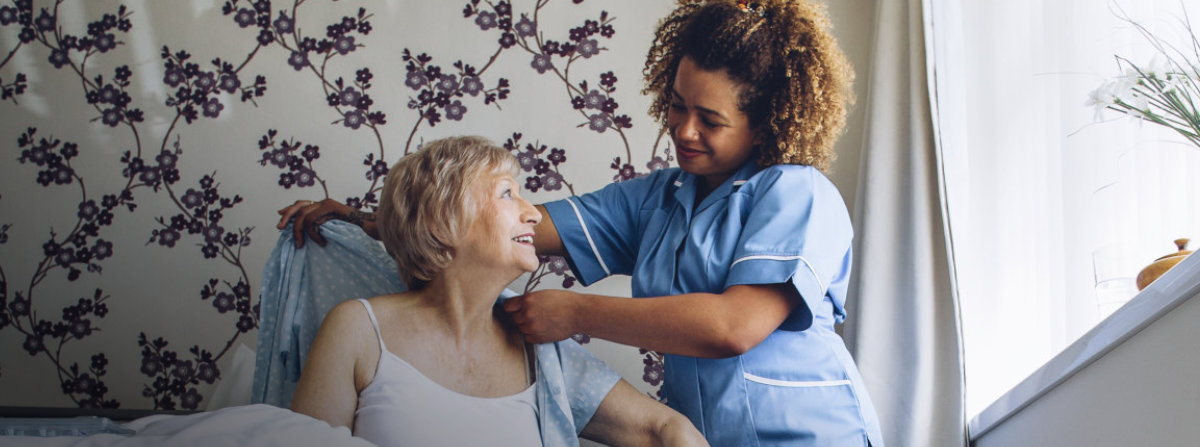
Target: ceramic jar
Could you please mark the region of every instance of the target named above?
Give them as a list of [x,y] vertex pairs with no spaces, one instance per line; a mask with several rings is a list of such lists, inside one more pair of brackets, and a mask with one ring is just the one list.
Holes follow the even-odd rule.
[[1178,249],[1177,253],[1172,253],[1159,258],[1139,272],[1136,279],[1137,290],[1142,290],[1152,282],[1193,252],[1185,249],[1190,239],[1182,238],[1174,241]]

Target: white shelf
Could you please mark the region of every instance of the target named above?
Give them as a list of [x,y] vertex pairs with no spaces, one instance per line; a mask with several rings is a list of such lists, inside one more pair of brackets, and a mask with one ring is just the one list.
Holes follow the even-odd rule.
[[1032,374],[971,419],[968,428],[972,440],[976,440],[1075,374],[1087,367],[1113,349],[1186,301],[1200,294],[1200,256],[1189,256],[1069,346]]

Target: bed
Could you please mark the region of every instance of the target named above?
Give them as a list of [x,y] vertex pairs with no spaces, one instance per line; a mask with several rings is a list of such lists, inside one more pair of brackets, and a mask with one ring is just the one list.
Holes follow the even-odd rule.
[[43,447],[178,446],[372,446],[369,442],[352,436],[347,427],[331,427],[325,422],[282,408],[265,404],[249,404],[190,414],[161,414],[146,416],[121,424],[96,416],[69,418],[0,418],[0,432],[7,431],[13,435],[0,436],[0,445]]

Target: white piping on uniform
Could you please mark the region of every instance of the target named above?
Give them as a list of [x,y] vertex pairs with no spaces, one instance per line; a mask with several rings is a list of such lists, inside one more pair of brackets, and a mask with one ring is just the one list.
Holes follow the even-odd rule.
[[840,380],[814,381],[788,381],[765,378],[744,372],[743,375],[746,380],[767,385],[798,388],[829,387],[838,386],[851,385],[851,381],[846,379]]
[[600,265],[606,276],[611,274],[608,268],[598,252],[597,248],[578,207],[573,200],[568,199],[567,201],[572,207],[575,213],[586,238],[593,253]]
[[818,284],[821,291],[825,291],[826,288],[823,282],[815,270],[807,260],[803,256],[797,255],[790,256],[768,255],[749,255],[738,259],[730,264],[730,268],[742,261],[760,259],[781,261],[800,260],[807,268]]

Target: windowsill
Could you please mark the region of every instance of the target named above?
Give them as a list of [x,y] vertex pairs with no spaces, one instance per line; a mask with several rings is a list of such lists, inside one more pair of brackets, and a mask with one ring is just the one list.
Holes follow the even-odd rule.
[[1200,256],[1189,256],[1057,355],[970,420],[968,429],[973,442],[1092,363],[1185,301],[1200,293]]

